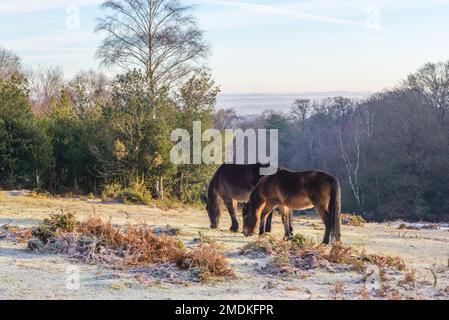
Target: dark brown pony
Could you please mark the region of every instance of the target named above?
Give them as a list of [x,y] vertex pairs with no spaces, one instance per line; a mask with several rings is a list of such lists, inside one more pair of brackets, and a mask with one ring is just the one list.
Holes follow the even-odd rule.
[[[217,171],[214,176],[209,185],[207,198],[204,199],[207,205],[207,210],[210,221],[210,227],[214,229],[218,228],[221,214],[220,205],[220,201],[222,200],[229,212],[232,222],[231,231],[236,232],[240,229],[236,211],[238,203],[244,203],[248,201],[252,192],[258,183],[264,176],[260,176],[260,169],[268,167],[270,165],[253,164],[255,165],[241,165],[223,164]],[[271,225],[272,213],[268,212],[265,232],[271,232]]]
[[[340,241],[340,226],[341,194],[339,182],[336,178],[324,172],[315,171],[305,172],[294,172],[284,169],[280,169],[275,175],[264,177],[258,184],[252,194],[248,203],[243,210],[244,224],[244,233],[246,237],[256,233],[257,223],[260,222],[260,228],[259,235],[264,233],[267,216],[274,208],[279,207],[285,217],[290,209],[303,210],[315,208],[325,224],[325,232],[323,243],[328,245],[331,241]],[[285,236],[288,238],[292,236],[289,226],[284,223],[285,229]],[[286,221],[289,219],[282,219]]]

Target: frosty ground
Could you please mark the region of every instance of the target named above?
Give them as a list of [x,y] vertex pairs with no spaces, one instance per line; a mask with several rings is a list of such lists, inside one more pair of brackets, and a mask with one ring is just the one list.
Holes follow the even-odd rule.
[[[27,192],[0,192],[0,226],[7,224],[28,227],[37,226],[45,217],[62,209],[75,212],[78,220],[83,221],[92,216],[98,216],[117,225],[145,224],[157,227],[171,226],[181,230],[179,237],[188,246],[201,236],[206,236],[223,245],[223,252],[238,277],[234,279],[216,279],[205,283],[194,281],[182,272],[171,266],[157,266],[132,270],[114,270],[93,265],[79,264],[59,255],[42,255],[27,251],[25,243],[0,240],[0,299],[282,299],[449,299],[449,233],[447,228],[409,230],[399,228],[400,222],[376,224],[371,222],[363,227],[342,226],[343,243],[371,253],[401,257],[407,263],[408,273],[414,272],[415,281],[408,283],[404,280],[406,273],[387,269],[381,280],[397,291],[394,295],[381,296],[367,289],[366,282],[367,274],[349,270],[332,270],[320,268],[289,274],[272,274],[261,272],[270,257],[262,256],[246,256],[240,254],[241,249],[257,238],[246,238],[240,233],[235,234],[228,231],[230,220],[225,213],[221,220],[221,230],[210,230],[208,218],[204,209],[186,207],[174,210],[163,210],[155,207],[114,204],[104,204],[99,200],[34,197]],[[294,230],[316,241],[321,239],[323,232],[321,223],[315,216],[295,217]],[[72,264],[80,269],[80,289],[68,290],[66,284],[67,277],[66,272]],[[275,237],[282,238],[281,217],[274,218],[273,232]]]

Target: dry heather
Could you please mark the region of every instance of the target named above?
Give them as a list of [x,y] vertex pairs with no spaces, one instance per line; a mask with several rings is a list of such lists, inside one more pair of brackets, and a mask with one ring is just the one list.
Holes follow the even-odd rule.
[[260,239],[245,246],[241,251],[241,255],[254,255],[259,256],[264,255],[272,257],[264,271],[279,273],[294,272],[297,270],[307,270],[319,268],[335,269],[340,266],[361,272],[365,270],[367,265],[371,264],[383,268],[395,269],[401,271],[406,270],[406,265],[401,258],[367,253],[342,244],[334,244],[331,248],[324,246],[314,244],[312,240],[307,240],[303,235],[296,235],[292,242],[288,242],[268,237]]
[[61,214],[57,220],[55,215],[51,220],[47,220],[36,229],[55,230],[56,234],[41,245],[37,245],[33,240],[29,242],[29,248],[42,253],[64,254],[71,258],[74,258],[84,263],[100,265],[119,269],[152,266],[158,264],[170,263],[183,270],[189,270],[200,280],[205,281],[212,277],[234,277],[234,273],[224,256],[212,245],[201,243],[196,247],[191,249],[185,248],[184,243],[172,236],[162,233],[157,235],[148,226],[128,226],[122,229],[113,225],[109,222],[105,222],[99,218],[90,218],[86,222],[78,224],[72,232],[60,231],[64,228],[56,228],[47,224],[51,221],[58,221],[65,218]]

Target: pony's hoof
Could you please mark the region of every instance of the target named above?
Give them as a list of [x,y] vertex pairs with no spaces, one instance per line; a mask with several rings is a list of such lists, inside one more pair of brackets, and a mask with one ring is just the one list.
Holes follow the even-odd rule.
[[230,231],[235,233],[239,232],[239,226],[232,226],[230,229]]

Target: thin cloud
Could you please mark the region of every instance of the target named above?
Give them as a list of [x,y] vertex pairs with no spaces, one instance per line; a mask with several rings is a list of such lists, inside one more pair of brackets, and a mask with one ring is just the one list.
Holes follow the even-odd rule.
[[327,23],[342,25],[361,25],[358,23],[350,20],[338,18],[331,17],[323,15],[312,14],[304,12],[300,10],[295,9],[291,9],[280,6],[264,5],[252,3],[237,1],[206,0],[199,0],[203,3],[216,5],[236,7],[242,9],[244,9],[256,14],[265,15],[278,16],[303,20]]
[[[372,7],[378,7],[382,11],[391,9],[402,10],[411,8],[449,5],[449,0],[343,0],[325,0],[303,1],[280,1],[276,4],[268,5],[264,5],[246,1],[227,0],[196,0],[197,3],[213,5],[222,7],[236,8],[239,14],[245,12],[252,15],[252,19],[247,19],[240,22],[234,20],[230,21],[230,28],[234,25],[240,26],[261,24],[260,19],[278,17],[317,22],[340,25],[348,25],[366,27],[366,9]],[[338,18],[334,15],[345,16],[359,16],[363,18],[362,21],[356,21],[344,18]],[[211,25],[214,26],[213,20],[207,18],[203,20],[212,21]],[[215,17],[215,21],[219,20],[220,14]],[[267,22],[262,20],[263,25]]]

